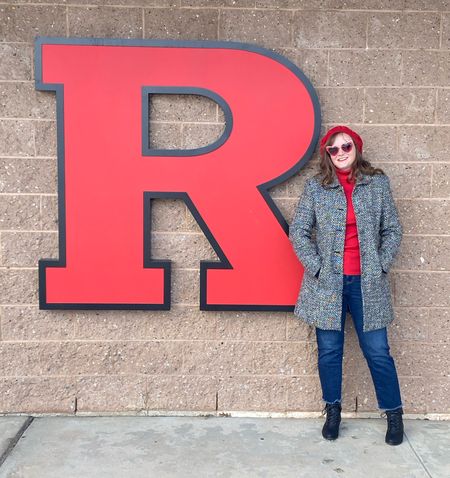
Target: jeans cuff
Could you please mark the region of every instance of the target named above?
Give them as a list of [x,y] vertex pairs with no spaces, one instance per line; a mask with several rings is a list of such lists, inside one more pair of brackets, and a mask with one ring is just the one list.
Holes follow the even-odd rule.
[[341,403],[341,399],[336,399],[336,400],[332,402],[324,400],[325,403],[330,404]]
[[397,410],[401,408],[403,408],[403,404],[400,405],[394,408],[381,408],[382,410],[386,412],[387,411],[393,411]]

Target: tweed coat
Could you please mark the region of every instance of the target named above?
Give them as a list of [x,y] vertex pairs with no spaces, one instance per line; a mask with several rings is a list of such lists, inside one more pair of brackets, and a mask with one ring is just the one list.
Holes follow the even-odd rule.
[[[342,293],[343,287],[343,262],[347,207],[347,201],[343,188],[335,174],[333,182],[325,187],[321,185],[321,177],[319,173],[307,180],[289,229],[289,236],[296,254],[304,268],[304,272],[294,314],[307,323],[326,330],[341,330]],[[352,195],[360,248],[361,268],[361,285],[363,302],[364,332],[382,328],[389,324],[394,318],[388,272],[400,247],[402,235],[402,228],[392,193],[388,176],[383,174],[363,175],[357,179]]]

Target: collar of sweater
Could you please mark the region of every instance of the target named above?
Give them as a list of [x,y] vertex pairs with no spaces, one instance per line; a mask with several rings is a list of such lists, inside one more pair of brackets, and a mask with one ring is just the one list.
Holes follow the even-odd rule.
[[335,167],[335,171],[339,176],[343,177],[348,176],[351,170],[351,168],[346,169],[344,170],[336,168]]
[[335,167],[335,172],[338,179],[340,183],[344,186],[351,187],[354,185],[354,181],[350,182],[348,179],[349,173],[350,175],[351,168],[345,169],[347,170],[343,170],[336,168]]

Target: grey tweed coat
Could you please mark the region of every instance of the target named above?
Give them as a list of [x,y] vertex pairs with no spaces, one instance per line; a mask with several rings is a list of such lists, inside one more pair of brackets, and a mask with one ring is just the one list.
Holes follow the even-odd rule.
[[[333,330],[341,330],[342,293],[343,287],[343,258],[345,235],[347,202],[343,188],[336,175],[333,182],[325,187],[321,185],[320,173],[306,181],[304,190],[299,200],[289,232],[289,236],[296,254],[304,268],[304,272],[298,299],[293,313],[307,323],[322,329]],[[361,283],[363,302],[364,332],[382,328],[389,324],[394,318],[388,273],[400,246],[402,235],[402,228],[393,198],[388,176],[380,173],[373,176],[363,175],[358,179],[352,193],[352,199],[357,225],[361,262]]]

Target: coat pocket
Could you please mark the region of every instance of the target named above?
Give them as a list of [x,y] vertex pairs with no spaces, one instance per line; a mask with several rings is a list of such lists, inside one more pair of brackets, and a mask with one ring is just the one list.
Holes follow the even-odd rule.
[[380,254],[378,250],[376,250],[376,252],[374,260],[376,262],[377,268],[380,274],[382,273],[385,274],[387,273],[383,270],[382,265],[381,258]]
[[319,293],[319,279],[317,278],[305,269],[297,302],[297,309],[301,309],[304,314],[316,308],[316,305],[319,301],[320,294]]

